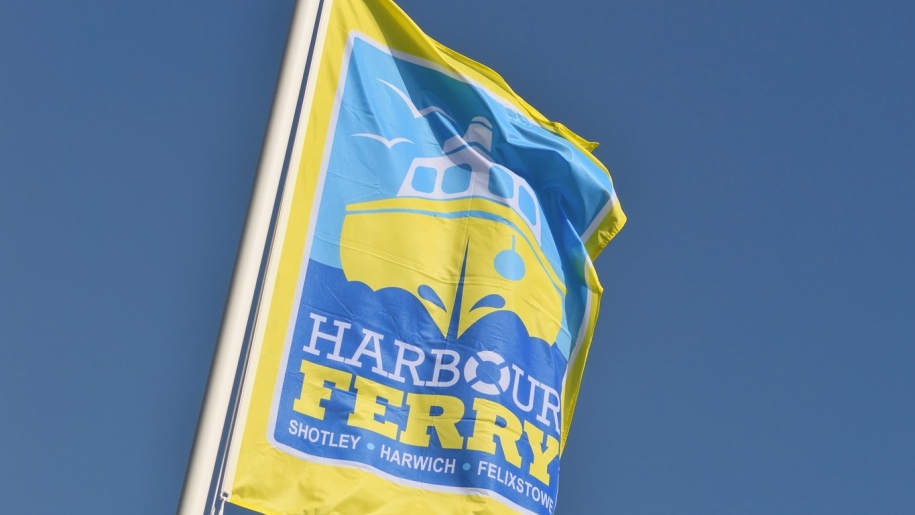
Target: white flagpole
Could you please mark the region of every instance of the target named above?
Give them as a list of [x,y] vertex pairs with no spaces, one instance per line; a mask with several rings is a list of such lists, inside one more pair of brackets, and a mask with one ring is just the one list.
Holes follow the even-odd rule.
[[177,510],[177,515],[202,515],[205,511],[232,394],[233,387],[269,230],[274,206],[306,64],[317,19],[319,0],[297,0],[293,14],[265,137],[221,326],[183,487]]

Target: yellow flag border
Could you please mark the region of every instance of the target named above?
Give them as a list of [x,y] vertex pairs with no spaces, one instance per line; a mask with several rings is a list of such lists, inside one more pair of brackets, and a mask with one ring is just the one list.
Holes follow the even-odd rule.
[[[274,448],[267,438],[279,368],[292,331],[290,326],[307,242],[310,238],[317,210],[315,200],[320,175],[305,171],[321,169],[325,152],[302,153],[304,149],[326,149],[333,107],[351,29],[334,27],[333,20],[357,20],[358,30],[367,37],[388,47],[390,51],[414,56],[486,89],[489,93],[548,130],[564,136],[606,172],[606,168],[590,154],[596,144],[585,141],[561,124],[550,121],[515,94],[496,72],[428,38],[394,3],[384,0],[370,3],[325,0],[316,41],[312,69],[306,88],[267,269],[259,314],[255,323],[248,369],[257,372],[244,383],[224,481],[231,503],[268,514],[302,513],[302,506],[337,506],[341,513],[393,513],[416,512],[445,515],[458,511],[481,513],[516,513],[521,507],[489,495],[444,492],[391,483],[365,470],[309,462],[306,472],[291,480],[284,471],[301,469],[300,459]],[[599,304],[601,288],[590,261],[585,266],[592,293],[579,339],[569,362],[564,381],[562,447],[566,439]],[[585,234],[586,248],[592,260],[620,229],[626,220],[614,196]],[[254,471],[260,487],[252,488],[238,469]],[[358,489],[370,489],[380,501],[371,505],[357,493]],[[392,31],[381,30],[386,26],[399,27]],[[313,513],[338,513],[317,510]]]

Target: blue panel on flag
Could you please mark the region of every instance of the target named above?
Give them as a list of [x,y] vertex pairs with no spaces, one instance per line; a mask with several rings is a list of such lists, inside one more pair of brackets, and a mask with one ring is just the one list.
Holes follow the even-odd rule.
[[[316,200],[317,218],[306,251],[294,320],[275,397],[271,441],[280,448],[309,460],[370,470],[399,483],[455,492],[482,489],[530,513],[552,513],[558,487],[562,381],[587,308],[588,289],[584,283],[581,235],[611,199],[609,178],[567,141],[547,131],[462,77],[413,58],[398,56],[358,36],[349,41]],[[583,187],[581,181],[606,181],[597,187]]]

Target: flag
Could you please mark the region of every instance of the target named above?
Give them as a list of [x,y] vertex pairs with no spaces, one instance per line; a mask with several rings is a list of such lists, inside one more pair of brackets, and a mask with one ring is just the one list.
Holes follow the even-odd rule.
[[596,146],[546,118],[515,94],[495,72],[431,40],[390,0],[325,0],[280,207],[229,451],[222,496],[230,502],[267,514],[317,513],[362,514],[553,513],[556,507],[561,453],[567,435],[596,318],[601,288],[591,261],[625,223],[609,174],[590,152]]

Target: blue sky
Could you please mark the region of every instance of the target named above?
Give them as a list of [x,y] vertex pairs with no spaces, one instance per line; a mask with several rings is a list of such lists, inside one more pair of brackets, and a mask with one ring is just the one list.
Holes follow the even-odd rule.
[[[549,117],[602,144],[595,154],[610,168],[630,223],[596,262],[606,294],[562,470],[558,513],[683,514],[894,514],[915,512],[915,271],[915,224],[911,209],[915,186],[915,8],[911,2],[748,1],[722,2],[468,0],[460,3],[401,0],[400,5],[435,39],[498,70],[519,93]],[[0,4],[0,435],[0,493],[8,513],[170,514],[176,507],[261,144],[293,3],[226,0],[221,3],[6,0]]]

